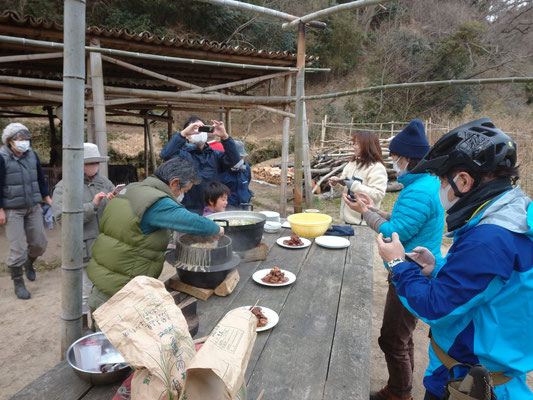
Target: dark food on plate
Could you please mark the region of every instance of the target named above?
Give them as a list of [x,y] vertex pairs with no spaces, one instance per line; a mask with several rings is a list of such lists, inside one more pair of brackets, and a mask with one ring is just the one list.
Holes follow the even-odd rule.
[[285,277],[285,275],[277,266],[275,267],[269,271],[269,273],[262,278],[261,279],[263,282],[273,284],[280,284],[285,283],[289,281],[289,278]]
[[291,237],[290,235],[290,240],[284,240],[283,243],[284,244],[288,246],[303,246],[304,244],[303,242],[298,235],[292,235]]
[[257,322],[257,327],[260,328],[265,326],[268,322],[268,318],[263,314],[261,310],[262,310],[261,307],[253,307],[250,311],[254,314],[258,321]]

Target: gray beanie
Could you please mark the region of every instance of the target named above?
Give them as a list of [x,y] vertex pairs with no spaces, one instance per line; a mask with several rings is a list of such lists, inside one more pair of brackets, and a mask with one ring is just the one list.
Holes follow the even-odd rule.
[[19,138],[30,139],[33,137],[26,126],[20,123],[11,123],[5,127],[3,131],[2,137],[2,141],[4,145],[8,145],[8,139],[14,140]]

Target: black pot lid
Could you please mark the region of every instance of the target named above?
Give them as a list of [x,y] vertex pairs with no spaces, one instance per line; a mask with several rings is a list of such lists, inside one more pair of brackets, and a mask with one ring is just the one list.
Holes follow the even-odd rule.
[[176,261],[173,250],[165,254],[166,261],[177,268],[190,272],[206,273],[213,272],[219,272],[228,270],[232,269],[236,267],[240,264],[241,259],[238,254],[233,252],[231,259],[221,264],[210,266],[202,267],[195,271],[190,269],[182,268],[180,267],[180,263]]

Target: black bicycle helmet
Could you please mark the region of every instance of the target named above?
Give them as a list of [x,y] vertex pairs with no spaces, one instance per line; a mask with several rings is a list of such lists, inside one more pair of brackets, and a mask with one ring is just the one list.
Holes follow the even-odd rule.
[[445,176],[453,167],[461,165],[477,174],[490,172],[499,166],[513,167],[516,163],[517,157],[516,142],[496,127],[489,118],[482,118],[457,127],[439,139],[430,150],[410,172],[415,173],[429,172],[438,176]]

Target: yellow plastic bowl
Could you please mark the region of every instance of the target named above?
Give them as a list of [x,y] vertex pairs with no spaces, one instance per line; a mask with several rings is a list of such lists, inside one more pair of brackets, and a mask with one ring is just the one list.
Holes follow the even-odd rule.
[[332,221],[332,217],[328,215],[319,213],[299,213],[288,216],[287,219],[291,225],[291,229],[298,235],[307,238],[314,238],[324,234]]

